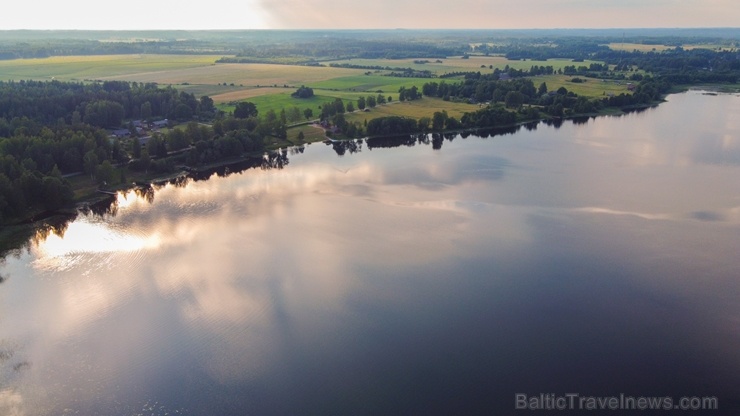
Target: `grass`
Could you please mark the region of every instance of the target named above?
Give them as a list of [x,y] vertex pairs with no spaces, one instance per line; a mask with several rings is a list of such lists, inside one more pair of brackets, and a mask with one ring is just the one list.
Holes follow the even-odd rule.
[[418,120],[423,117],[427,117],[431,118],[436,111],[447,111],[448,115],[459,119],[466,112],[471,112],[479,109],[478,105],[448,101],[437,98],[424,97],[418,100],[402,102],[398,102],[374,107],[367,112],[358,112],[345,114],[347,121],[353,122],[358,121],[361,123],[377,118],[389,116],[399,116],[413,118]]
[[[312,124],[307,124],[292,128],[287,131],[287,139],[292,145],[296,145],[313,142],[321,141],[325,139],[325,133],[323,129],[319,127],[316,127]],[[298,136],[302,131],[304,135],[303,141],[299,140]]]
[[550,92],[558,89],[563,86],[569,91],[571,91],[580,96],[584,96],[594,98],[600,98],[610,93],[617,95],[621,93],[628,93],[627,86],[628,81],[620,81],[608,80],[605,82],[599,79],[579,77],[587,82],[575,83],[569,81],[576,76],[564,75],[548,75],[542,76],[530,77],[537,88],[543,82],[545,82]]
[[[357,109],[357,100],[361,97],[366,97],[369,95],[376,97],[377,93],[371,92],[337,91],[314,89],[315,96],[305,99],[294,98],[290,96],[296,89],[281,89],[267,89],[273,91],[272,95],[267,91],[247,98],[247,100],[255,104],[260,114],[264,114],[273,109],[278,115],[282,109],[288,110],[293,107],[297,107],[303,112],[305,108],[310,108],[313,112],[314,117],[318,117],[321,112],[321,106],[329,102],[334,102],[336,98],[341,98],[346,106],[350,101]],[[233,111],[234,106],[227,103],[222,103],[217,107],[221,110],[228,112]],[[382,93],[386,97],[391,96],[394,100],[398,98],[398,94],[390,94]]]

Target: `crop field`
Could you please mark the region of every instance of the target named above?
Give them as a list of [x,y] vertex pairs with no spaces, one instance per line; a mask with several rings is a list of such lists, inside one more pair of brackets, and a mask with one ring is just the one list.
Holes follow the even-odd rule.
[[208,68],[222,56],[202,55],[106,55],[104,56],[66,56],[34,59],[0,60],[0,80],[52,80],[50,79],[77,81],[117,78],[135,81],[129,77],[134,74],[161,74],[189,68]]
[[445,73],[479,71],[483,73],[493,72],[494,68],[503,69],[508,65],[510,68],[519,69],[529,69],[532,65],[545,66],[552,66],[556,70],[568,65],[587,65],[597,61],[587,61],[575,63],[568,59],[552,59],[544,61],[538,60],[510,60],[501,56],[483,56],[471,55],[467,60],[460,57],[453,57],[444,59],[440,59],[442,63],[437,63],[435,58],[428,58],[429,63],[423,64],[415,64],[414,61],[419,59],[400,59],[396,60],[386,59],[356,59],[337,61],[335,63],[345,63],[354,65],[409,68],[420,70],[428,70],[437,75],[441,75]]
[[162,84],[181,84],[186,82],[190,84],[232,84],[248,87],[279,86],[296,86],[305,85],[334,78],[362,73],[361,70],[353,69],[314,67],[268,64],[214,64],[205,66],[179,69],[167,71],[130,74],[101,78],[105,79],[117,79],[142,82],[156,82]]

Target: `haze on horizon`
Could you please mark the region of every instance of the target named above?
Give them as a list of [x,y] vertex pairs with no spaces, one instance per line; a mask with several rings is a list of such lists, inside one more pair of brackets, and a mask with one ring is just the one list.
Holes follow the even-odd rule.
[[346,2],[337,0],[224,0],[213,3],[183,3],[172,0],[131,0],[119,5],[109,5],[91,0],[70,0],[63,2],[47,0],[34,2],[12,2],[3,6],[5,20],[0,27],[2,30],[25,29],[49,30],[60,29],[85,30],[150,30],[263,29],[466,29],[599,28],[680,28],[739,27],[740,7],[736,0],[559,0],[457,0],[453,2],[410,0],[383,0]]

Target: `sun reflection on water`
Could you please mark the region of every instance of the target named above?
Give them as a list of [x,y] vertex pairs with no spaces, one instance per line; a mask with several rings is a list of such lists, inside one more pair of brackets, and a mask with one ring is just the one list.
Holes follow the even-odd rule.
[[138,234],[131,230],[117,229],[114,224],[109,223],[89,217],[83,217],[71,223],[62,235],[51,233],[45,239],[38,241],[33,250],[37,258],[36,263],[45,268],[58,268],[67,265],[69,260],[79,254],[88,253],[92,254],[101,253],[134,252],[141,250],[158,248],[161,243],[161,236],[157,233],[147,235],[143,233]]

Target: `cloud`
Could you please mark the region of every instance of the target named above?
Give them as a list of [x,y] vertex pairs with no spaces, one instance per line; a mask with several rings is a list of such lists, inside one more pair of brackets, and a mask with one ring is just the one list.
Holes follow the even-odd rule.
[[131,0],[114,13],[91,0],[70,0],[66,2],[41,0],[37,2],[11,2],[3,7],[3,15],[8,18],[3,24],[3,29],[131,29],[323,29],[426,28],[434,29],[455,28],[488,29],[536,28],[709,27],[737,27],[740,17],[740,10],[734,0],[626,0],[618,1],[590,0],[506,0],[460,0],[453,2],[406,0],[345,1],[339,0],[226,0],[210,5],[193,6],[173,0]]
[[652,27],[735,27],[740,19],[740,10],[732,0],[689,1],[665,0],[627,0],[618,2],[593,0],[567,0],[556,2],[545,0],[496,1],[460,0],[449,4],[415,0],[378,0],[370,2],[347,2],[339,0],[290,0],[277,2],[265,0],[259,0],[259,6],[265,11],[271,26],[278,28],[322,28],[326,29],[355,28],[565,28]]

